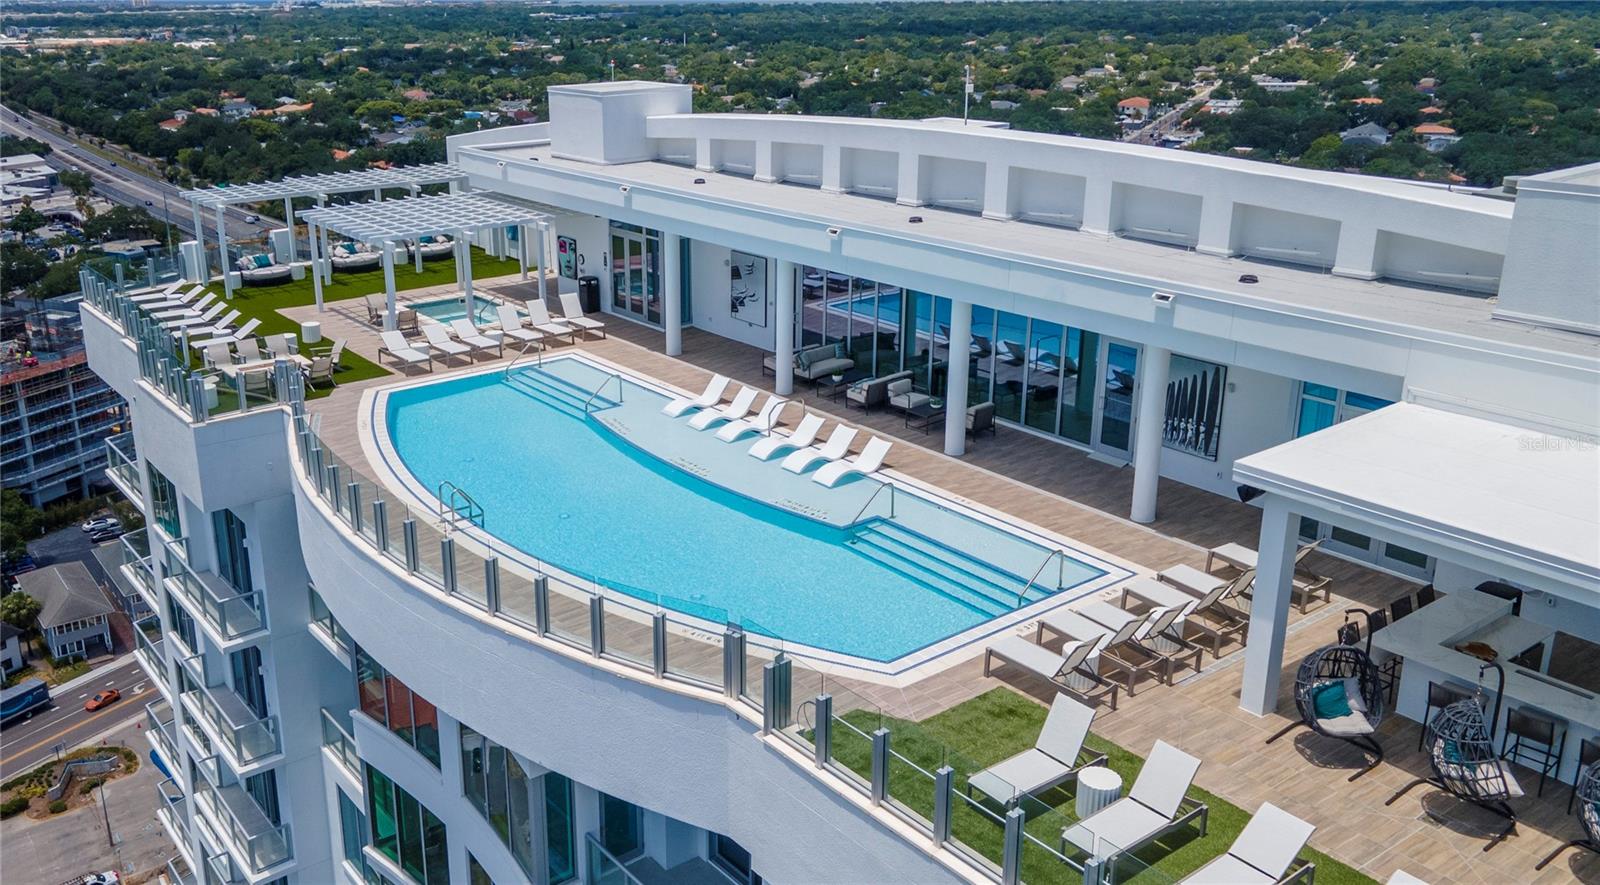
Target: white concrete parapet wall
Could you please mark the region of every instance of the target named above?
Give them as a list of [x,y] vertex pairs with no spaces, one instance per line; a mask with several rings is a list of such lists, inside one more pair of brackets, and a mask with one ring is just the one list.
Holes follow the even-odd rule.
[[1600,163],[1520,179],[1518,186],[1509,249],[1495,316],[1600,335]]
[[624,163],[656,159],[657,149],[647,134],[645,123],[648,118],[660,115],[686,114],[691,108],[692,93],[689,86],[635,81],[613,81],[549,87],[548,94],[551,115],[550,135],[553,152],[559,157],[602,164]]

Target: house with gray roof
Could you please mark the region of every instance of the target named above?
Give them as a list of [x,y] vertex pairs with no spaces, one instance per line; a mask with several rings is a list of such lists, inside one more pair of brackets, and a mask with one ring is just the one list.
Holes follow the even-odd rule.
[[22,631],[9,623],[0,622],[0,672],[7,675],[21,668],[24,663],[21,643]]
[[1389,141],[1391,136],[1388,130],[1383,126],[1373,122],[1368,122],[1339,133],[1341,140],[1345,144],[1355,143],[1368,144],[1376,146],[1385,146]]
[[20,590],[41,603],[38,620],[48,653],[57,658],[76,658],[113,650],[108,616],[115,610],[94,578],[82,562],[69,562],[17,576]]

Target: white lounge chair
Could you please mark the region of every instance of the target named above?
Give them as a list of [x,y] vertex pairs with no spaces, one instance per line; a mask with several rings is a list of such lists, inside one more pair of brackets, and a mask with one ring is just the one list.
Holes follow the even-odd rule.
[[232,332],[233,323],[237,322],[242,314],[236,309],[231,309],[219,319],[211,320],[203,320],[197,323],[189,323],[176,327],[172,334],[175,339],[185,334],[189,336],[191,346],[198,346],[197,339],[216,337],[222,337]]
[[202,347],[221,341],[235,343],[245,340],[254,333],[255,329],[261,324],[261,319],[251,318],[236,330],[220,326],[213,329],[214,335],[209,338],[198,340],[191,339],[191,346]]
[[1122,587],[1121,605],[1125,608],[1130,597],[1151,606],[1177,609],[1180,613],[1174,627],[1181,632],[1191,630],[1209,639],[1214,658],[1219,657],[1221,645],[1234,636],[1243,637],[1248,629],[1248,615],[1223,601],[1239,586],[1253,581],[1255,571],[1249,570],[1232,581],[1219,584],[1203,596],[1196,596],[1171,583],[1146,577],[1134,578]]
[[256,338],[247,338],[240,341],[234,346],[240,363],[258,362],[266,359]]
[[202,349],[202,355],[204,363],[207,367],[214,367],[232,364],[232,344],[225,341],[219,341]]
[[782,463],[783,468],[793,473],[801,473],[809,466],[817,461],[834,462],[845,455],[858,432],[856,428],[840,424],[834,430],[822,446],[808,446],[792,453],[786,457]]
[[814,413],[808,413],[792,433],[785,435],[772,434],[756,442],[748,451],[751,456],[764,460],[781,449],[788,448],[797,449],[807,447],[814,442],[825,422],[823,417]]
[[186,306],[152,312],[151,316],[158,320],[163,321],[173,320],[191,316],[198,316],[204,311],[210,308],[218,297],[213,293],[208,293],[203,297]]
[[[1227,853],[1214,859],[1179,882],[1189,885],[1274,885],[1285,880],[1300,853],[1304,848],[1316,827],[1268,803],[1264,803],[1234,840]],[[1295,878],[1310,881],[1308,864],[1297,870]]]
[[968,796],[974,789],[1008,806],[1013,805],[1024,796],[1033,795],[1075,779],[1080,768],[1105,762],[1107,756],[1084,750],[1084,744],[1097,710],[1061,694],[1057,694],[1034,746],[970,776],[967,783]]
[[604,330],[606,323],[586,317],[578,300],[577,293],[569,292],[558,294],[558,299],[561,306],[562,315],[559,321],[586,332],[599,332],[602,337],[607,337]]
[[569,336],[572,343],[576,344],[581,330],[568,324],[554,320],[550,315],[542,299],[535,296],[524,303],[530,319],[529,323],[536,330],[552,337]]
[[717,431],[717,438],[725,442],[732,442],[746,432],[767,433],[773,428],[783,407],[788,404],[789,400],[775,395],[770,395],[760,411],[752,418],[731,421]]
[[1067,842],[1111,865],[1121,853],[1135,852],[1152,840],[1198,816],[1202,835],[1205,829],[1206,808],[1203,804],[1181,815],[1180,810],[1201,761],[1163,741],[1157,740],[1127,796],[1118,800],[1063,830],[1063,848]]
[[1129,615],[1116,626],[1108,626],[1075,610],[1061,609],[1042,615],[1036,627],[1036,640],[1042,640],[1046,630],[1072,640],[1095,642],[1096,648],[1089,662],[1091,668],[1098,674],[1103,666],[1121,678],[1123,686],[1131,697],[1136,693],[1138,676],[1145,673],[1157,673],[1165,665],[1155,655],[1137,646],[1136,637],[1147,624],[1150,615]]
[[428,346],[445,357],[464,356],[471,360],[472,347],[452,339],[446,327],[435,323],[424,323],[421,329]]
[[543,342],[545,335],[541,332],[527,328],[523,325],[521,316],[513,305],[507,304],[497,305],[496,311],[498,322],[498,331],[501,336],[520,342],[531,343]]
[[1116,710],[1118,687],[1100,676],[1086,665],[1097,645],[1092,641],[1068,642],[1059,654],[1016,635],[1005,635],[987,645],[984,658],[984,676],[990,676],[995,659],[1026,671],[1071,693],[1088,703],[1108,694],[1110,709]]
[[267,351],[271,358],[288,357],[294,352],[293,342],[294,338],[293,334],[285,333],[265,337]]
[[704,409],[690,418],[688,426],[701,431],[718,422],[738,420],[748,416],[759,392],[753,387],[743,387],[726,406]]
[[136,304],[148,304],[171,300],[186,301],[191,300],[197,294],[197,290],[203,290],[202,286],[195,286],[182,296],[174,297],[174,293],[185,285],[187,281],[179,280],[158,289],[142,289],[136,294],[129,296],[131,301]]
[[728,377],[716,373],[708,382],[701,394],[695,397],[678,397],[671,400],[661,409],[662,413],[671,417],[678,417],[692,409],[704,409],[716,405],[731,382]]
[[891,443],[879,437],[872,437],[866,444],[860,454],[853,459],[843,459],[834,461],[819,468],[813,476],[813,481],[828,487],[836,486],[844,477],[854,474],[869,475],[877,471],[882,465],[886,456],[891,448]]
[[426,363],[431,373],[432,367],[432,357],[431,353],[413,346],[398,329],[381,332],[380,338],[383,345],[377,350],[380,357],[386,353],[405,365],[417,365]]
[[450,321],[450,330],[458,340],[472,348],[474,352],[487,352],[494,349],[498,355],[503,355],[503,345],[502,341],[481,334],[473,324],[465,318]]
[[227,307],[226,302],[220,302],[198,315],[184,316],[179,318],[162,322],[162,328],[168,330],[178,330],[188,327],[211,325],[216,319]]

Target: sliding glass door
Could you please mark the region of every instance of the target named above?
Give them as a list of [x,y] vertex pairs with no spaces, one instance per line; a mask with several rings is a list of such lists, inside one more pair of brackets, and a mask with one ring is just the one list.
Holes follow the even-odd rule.
[[1107,338],[1101,341],[1099,356],[1101,368],[1099,385],[1100,401],[1093,432],[1093,448],[1109,456],[1125,459],[1131,456],[1133,416],[1140,354],[1139,345]]
[[633,225],[611,222],[610,261],[612,280],[612,307],[615,312],[631,315],[648,323],[657,325],[661,324],[660,232]]

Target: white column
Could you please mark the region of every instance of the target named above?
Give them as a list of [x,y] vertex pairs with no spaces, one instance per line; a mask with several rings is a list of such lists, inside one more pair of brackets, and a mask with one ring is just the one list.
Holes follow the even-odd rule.
[[1258,547],[1258,567],[1253,590],[1244,671],[1240,694],[1240,708],[1257,715],[1264,715],[1276,709],[1279,690],[1296,546],[1296,518],[1284,500],[1269,494],[1263,498],[1264,504]]
[[423,271],[422,245],[419,234],[419,237],[413,241],[414,249],[413,247],[414,271],[419,274]]
[[793,346],[797,267],[795,261],[779,260],[777,264],[777,288],[775,334],[775,392],[782,395],[792,395],[794,387],[794,350]]
[[662,239],[663,256],[662,271],[664,281],[663,302],[663,319],[665,330],[665,353],[670,356],[682,355],[682,324],[681,307],[682,303],[681,270],[681,236],[671,233],[664,233]]
[[397,298],[394,267],[394,242],[386,240],[382,246],[382,262],[386,299],[386,310],[384,324],[385,331],[397,329]]
[[548,305],[549,286],[554,282],[551,275],[554,268],[550,267],[550,257],[553,253],[550,241],[552,234],[552,229],[548,221],[539,221],[538,226],[538,234],[540,253],[539,270],[539,297],[544,304]]
[[[326,283],[331,283],[332,279],[331,253],[329,248],[328,233],[325,225],[320,225],[318,232],[320,240],[319,249],[322,260],[322,266],[319,270]],[[326,194],[319,194],[316,199],[318,208],[325,207],[326,203]]]
[[218,238],[219,261],[224,283],[224,291],[225,297],[231,297],[233,290],[228,269],[229,265],[227,253],[228,240],[225,225],[225,206],[220,204],[216,208],[216,221]]
[[823,192],[832,193],[842,193],[843,172],[842,168],[843,162],[842,148],[837,145],[830,145],[824,144],[823,149],[822,179],[820,187]]
[[985,163],[985,185],[982,217],[999,220],[1007,220],[1015,217],[1010,198],[1010,164],[1003,160],[993,160]]
[[965,450],[971,332],[971,303],[952,299],[947,361],[947,389],[944,396],[946,409],[944,450],[947,455],[962,456]]
[[1097,175],[1090,175],[1086,181],[1081,229],[1085,232],[1106,235],[1112,234],[1115,190],[1113,180]]
[[381,202],[383,198],[382,188],[374,188],[373,194],[375,202]]
[[198,201],[191,203],[194,232],[194,238],[200,255],[202,259],[202,272],[201,283],[210,283],[209,261],[204,250],[204,226],[203,215]]
[[521,281],[526,281],[528,277],[528,242],[529,228],[526,224],[517,226],[518,240],[518,254],[520,277]]
[[320,266],[326,255],[319,254],[317,234],[312,226],[308,224],[308,245],[311,251],[312,272],[311,276],[313,283],[315,302],[319,313],[324,311],[323,281]]
[[1138,381],[1140,387],[1136,418],[1133,456],[1134,478],[1130,518],[1135,522],[1147,524],[1155,520],[1166,402],[1171,353],[1168,349],[1146,345],[1140,358],[1143,363]]
[[920,153],[914,149],[900,152],[897,163],[897,184],[896,201],[898,205],[917,207],[924,205],[920,184]]
[[467,238],[467,230],[458,231],[457,240],[461,245],[462,260],[460,264],[462,281],[462,289],[467,310],[467,320],[476,326],[476,316],[471,263],[472,256],[471,252],[472,247]]
[[1334,265],[1331,272],[1335,275],[1368,280],[1375,279],[1379,276],[1378,255],[1378,245],[1379,231],[1374,221],[1356,222],[1341,224]]
[[286,226],[289,232],[289,244],[287,262],[297,261],[295,237],[295,220],[293,210],[293,202],[291,197],[284,197],[284,214]]

